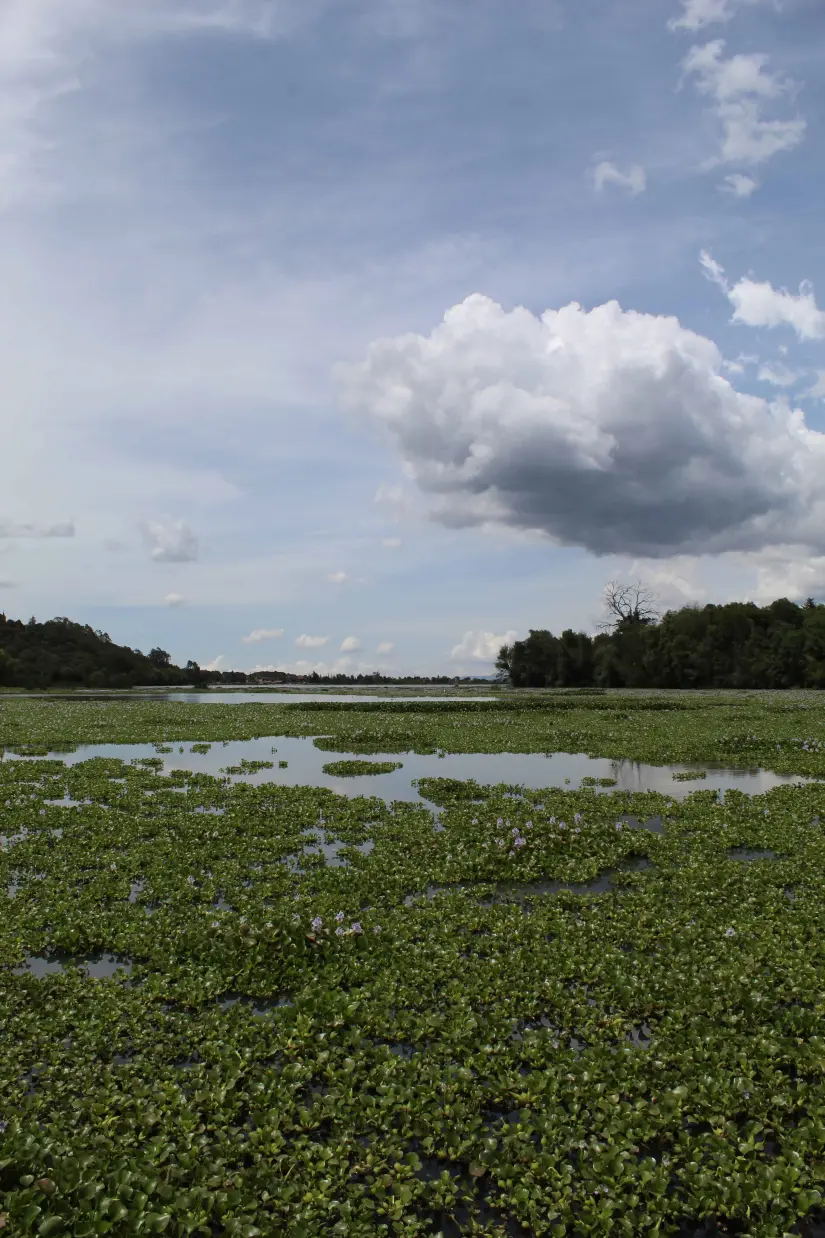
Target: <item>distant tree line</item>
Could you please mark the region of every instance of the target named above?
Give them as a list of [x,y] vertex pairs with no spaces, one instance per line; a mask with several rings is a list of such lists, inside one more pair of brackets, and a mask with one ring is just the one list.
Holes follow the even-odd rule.
[[39,624],[33,616],[28,622],[8,618],[0,613],[0,686],[40,690],[68,688],[122,689],[141,686],[172,687],[186,685],[282,683],[325,685],[371,685],[392,683],[414,685],[483,682],[446,676],[420,676],[390,677],[377,672],[352,675],[340,674],[325,676],[316,673],[298,675],[286,672],[209,671],[190,659],[183,668],[173,664],[169,653],[156,646],[148,654],[113,642],[108,633],[59,617]]
[[801,606],[783,597],[764,607],[736,602],[723,605],[687,606],[658,615],[650,593],[641,586],[625,586],[612,582],[606,593],[607,620],[595,637],[566,628],[559,637],[546,630],[530,630],[527,638],[502,647],[496,664],[501,678],[516,687],[600,687],[604,688],[755,689],[825,688],[825,606],[809,598]]
[[169,654],[158,647],[148,653],[115,644],[106,633],[61,617],[39,624],[34,617],[26,623],[0,615],[0,686],[35,689],[62,687],[123,688],[135,686],[172,686],[191,682],[191,672],[173,665]]

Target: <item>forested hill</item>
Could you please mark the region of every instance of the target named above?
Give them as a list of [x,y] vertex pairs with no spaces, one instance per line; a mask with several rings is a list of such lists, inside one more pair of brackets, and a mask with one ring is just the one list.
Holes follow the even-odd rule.
[[31,620],[27,623],[0,615],[0,686],[42,689],[66,687],[125,688],[133,686],[174,685],[196,682],[200,673],[194,663],[184,670],[172,664],[168,653],[156,647],[147,654],[113,643],[108,634],[61,617],[41,623]]
[[566,687],[718,689],[825,689],[825,606],[809,599],[801,606],[783,597],[762,608],[749,602],[687,607],[668,612],[662,617],[641,613],[638,607],[620,605],[634,590],[626,587],[618,591],[620,603],[613,611],[612,631],[593,636],[567,629],[559,637],[546,630],[531,630],[526,639],[501,648],[497,666],[515,687]]

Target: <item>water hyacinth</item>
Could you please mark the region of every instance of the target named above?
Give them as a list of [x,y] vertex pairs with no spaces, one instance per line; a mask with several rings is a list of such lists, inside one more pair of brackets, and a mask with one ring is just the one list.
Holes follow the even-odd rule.
[[[707,791],[678,793],[679,805],[660,794],[472,786],[448,778],[425,785],[428,804],[339,796],[315,787],[244,786],[129,767],[106,762],[0,761],[0,789],[9,801],[3,834],[29,832],[0,858],[0,888],[15,886],[0,918],[0,954],[8,1050],[0,1055],[0,1111],[14,1122],[3,1134],[2,1206],[10,1233],[92,1235],[101,1223],[115,1233],[292,1233],[370,1238],[381,1228],[411,1234],[438,1226],[467,1237],[474,1225],[513,1233],[676,1234],[696,1231],[805,1233],[818,1215],[824,1147],[818,976],[814,944],[825,932],[819,833],[807,823],[825,817],[825,786],[783,787],[760,797],[727,790],[722,813]],[[706,698],[677,697],[643,715],[636,695],[622,705],[645,725],[627,727],[610,694],[599,711],[583,703],[508,711],[507,743],[515,750],[546,751],[548,726],[573,751],[708,764],[757,731],[782,738],[782,770],[825,773],[825,758],[789,738],[814,731],[824,706],[783,694],[772,717],[762,699],[706,706]],[[385,712],[214,705],[57,703],[0,702],[0,721],[29,713],[30,740],[62,718],[122,739],[143,740],[142,719],[161,719],[175,744],[192,717],[214,741],[247,729],[266,736],[273,715],[305,735],[324,734],[340,748],[356,728],[378,754],[389,740],[404,752],[426,742],[502,747],[501,716],[399,707]],[[61,816],[62,838],[42,826],[41,807],[68,794],[84,808],[47,807],[49,827]],[[135,903],[108,873],[112,861],[123,875],[144,883]],[[306,836],[321,829],[338,854],[313,853]],[[778,857],[731,864],[731,846]],[[198,811],[223,809],[219,830],[204,832]],[[132,966],[129,976],[106,973],[107,959]],[[435,803],[447,834],[433,834]],[[299,927],[319,923],[316,942]]]

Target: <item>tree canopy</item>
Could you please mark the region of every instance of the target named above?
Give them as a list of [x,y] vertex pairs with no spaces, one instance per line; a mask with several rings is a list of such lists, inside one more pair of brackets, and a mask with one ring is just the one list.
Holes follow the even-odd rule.
[[39,624],[33,616],[27,623],[0,615],[0,686],[42,689],[61,687],[124,688],[135,686],[171,686],[199,681],[193,670],[202,675],[195,663],[185,671],[171,663],[170,654],[156,648],[147,656],[137,650],[115,644],[106,633],[61,617]]
[[748,688],[756,689],[825,688],[825,606],[809,598],[801,606],[783,597],[763,607],[747,602],[685,607],[667,612],[657,621],[651,596],[617,593],[621,613],[614,608],[611,629],[592,636],[567,629],[559,637],[546,630],[531,630],[527,638],[501,648],[497,664],[500,674],[516,687]]

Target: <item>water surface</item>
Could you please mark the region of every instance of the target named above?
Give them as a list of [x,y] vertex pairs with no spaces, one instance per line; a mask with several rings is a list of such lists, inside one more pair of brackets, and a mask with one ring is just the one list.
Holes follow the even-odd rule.
[[[401,762],[401,768],[385,774],[344,777],[323,773],[323,765],[353,756],[352,752],[320,750],[310,738],[269,736],[255,739],[212,743],[207,753],[192,752],[192,741],[173,745],[173,752],[159,752],[154,744],[109,744],[79,745],[74,752],[49,754],[71,765],[97,757],[116,758],[128,762],[149,758],[161,759],[163,772],[187,770],[221,777],[223,768],[239,766],[242,760],[272,762],[274,767],[230,776],[232,780],[258,784],[272,782],[283,786],[321,786],[346,796],[377,796],[389,801],[422,802],[416,783],[420,779],[438,777],[475,781],[482,785],[502,784],[533,789],[552,787],[580,790],[583,779],[615,779],[615,785],[592,788],[598,795],[615,791],[658,791],[677,801],[699,790],[712,790],[723,796],[725,791],[734,788],[750,794],[761,794],[777,786],[814,781],[798,775],[782,775],[756,767],[718,767],[677,764],[659,766],[624,760],[591,757],[581,753],[483,753],[438,755],[409,753],[370,754],[368,760]],[[675,782],[673,774],[694,769],[707,770],[707,776],[699,781]]]

